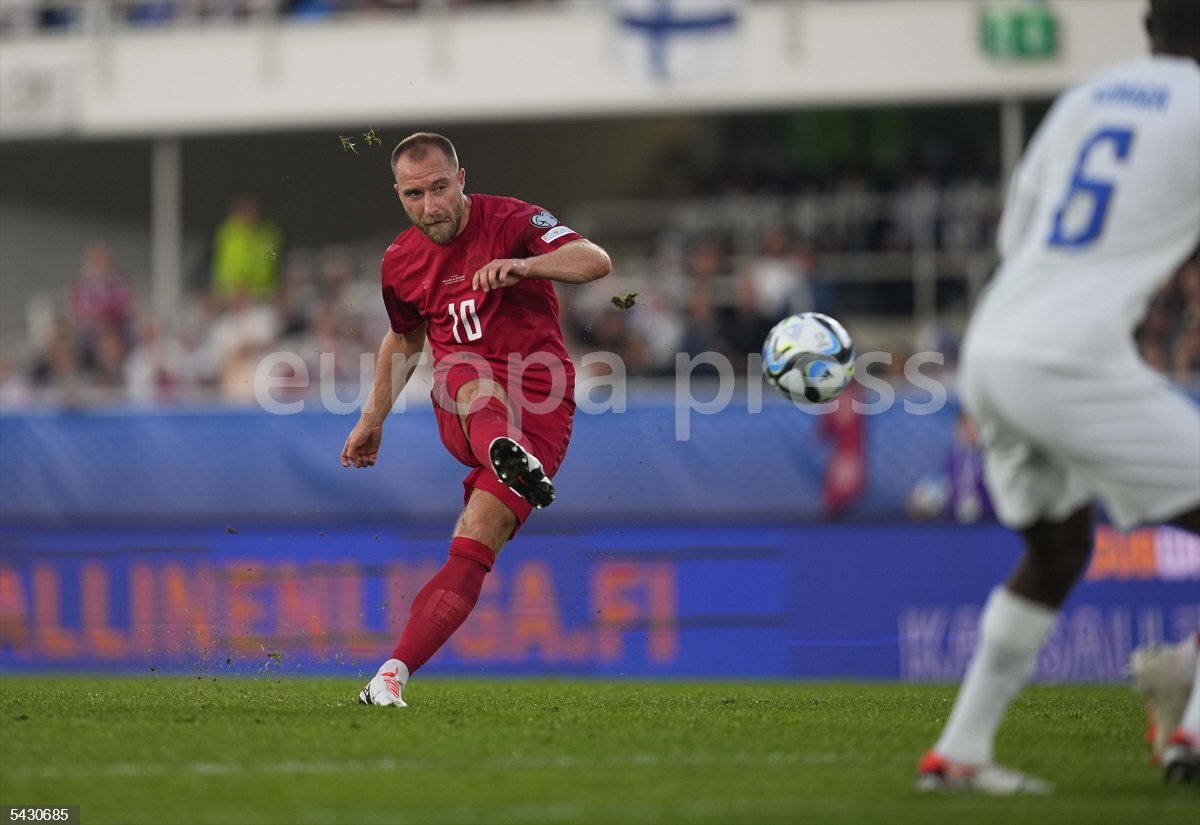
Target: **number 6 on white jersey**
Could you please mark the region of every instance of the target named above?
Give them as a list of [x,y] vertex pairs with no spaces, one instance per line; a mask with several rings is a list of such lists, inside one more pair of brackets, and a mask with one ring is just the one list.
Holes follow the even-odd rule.
[[[1105,143],[1111,143],[1115,162],[1127,163],[1134,137],[1133,129],[1125,127],[1103,127],[1089,136],[1080,149],[1065,198],[1054,214],[1054,221],[1048,245],[1052,247],[1079,249],[1089,246],[1099,238],[1116,188],[1115,182],[1088,176],[1085,167],[1090,154],[1099,146]],[[1087,221],[1073,230],[1065,229],[1068,211],[1078,196],[1090,197],[1090,212],[1086,213]]]
[[476,341],[482,337],[481,323],[476,312],[475,299],[469,299],[459,303],[457,312],[454,303],[448,304],[448,311],[453,323],[452,332],[456,342],[463,343],[459,330],[460,321],[466,333],[468,341]]

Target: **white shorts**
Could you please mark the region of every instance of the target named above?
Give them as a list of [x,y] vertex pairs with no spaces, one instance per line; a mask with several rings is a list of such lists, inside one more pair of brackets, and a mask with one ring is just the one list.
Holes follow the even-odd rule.
[[1134,357],[1099,371],[1037,365],[980,355],[963,360],[959,395],[978,428],[986,451],[985,476],[999,519],[1009,527],[1022,530],[1041,520],[1058,522],[1097,498],[1119,528],[1126,529],[1144,523],[1161,523],[1200,506],[1200,410],[1175,387]]

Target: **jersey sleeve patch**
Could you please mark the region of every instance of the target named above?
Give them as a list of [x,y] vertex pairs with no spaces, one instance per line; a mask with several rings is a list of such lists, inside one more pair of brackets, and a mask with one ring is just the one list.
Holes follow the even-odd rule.
[[564,225],[559,225],[543,234],[540,239],[543,243],[549,243],[565,235],[573,233],[572,229]]

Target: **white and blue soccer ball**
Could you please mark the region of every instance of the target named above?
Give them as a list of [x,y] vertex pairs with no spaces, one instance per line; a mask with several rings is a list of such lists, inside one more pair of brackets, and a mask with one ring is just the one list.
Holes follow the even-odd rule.
[[787,317],[774,326],[767,336],[762,351],[764,376],[768,384],[794,402],[825,403],[837,398],[853,379],[855,354],[852,339],[840,323],[827,315],[813,312],[804,312]]

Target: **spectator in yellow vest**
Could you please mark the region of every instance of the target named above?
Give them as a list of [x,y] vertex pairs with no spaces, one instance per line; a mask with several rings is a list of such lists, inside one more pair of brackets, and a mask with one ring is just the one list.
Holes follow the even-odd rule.
[[216,230],[213,249],[213,289],[218,297],[226,300],[239,293],[244,292],[259,300],[274,296],[277,284],[278,264],[283,238],[280,228],[272,222],[263,219],[261,206],[256,196],[242,193],[232,200],[228,216]]

